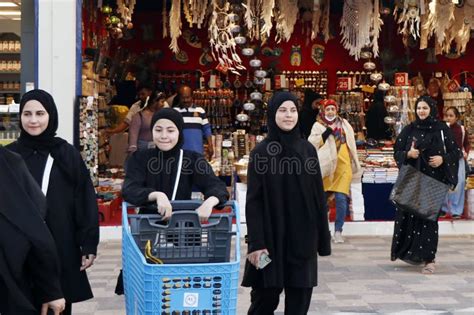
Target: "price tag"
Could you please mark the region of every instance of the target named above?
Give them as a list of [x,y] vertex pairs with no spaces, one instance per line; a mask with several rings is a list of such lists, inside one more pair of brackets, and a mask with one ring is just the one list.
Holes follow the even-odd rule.
[[351,84],[351,78],[349,77],[341,77],[337,79],[336,87],[337,91],[350,91],[352,85]]
[[402,72],[400,73],[395,73],[395,86],[408,86],[409,84],[408,77],[408,73]]

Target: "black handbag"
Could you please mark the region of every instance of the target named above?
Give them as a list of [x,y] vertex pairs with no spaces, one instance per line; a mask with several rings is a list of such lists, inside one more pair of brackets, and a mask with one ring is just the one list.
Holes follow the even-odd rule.
[[403,165],[400,169],[398,176],[390,195],[389,199],[395,206],[401,210],[414,215],[420,218],[433,221],[437,221],[438,216],[449,189],[449,185],[443,183],[423,173],[411,165]]

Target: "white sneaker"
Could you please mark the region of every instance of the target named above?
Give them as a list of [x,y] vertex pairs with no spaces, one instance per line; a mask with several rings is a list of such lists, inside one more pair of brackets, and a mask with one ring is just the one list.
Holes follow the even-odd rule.
[[343,240],[342,233],[340,231],[336,231],[334,235],[334,239],[333,237],[334,243],[344,243],[344,238]]

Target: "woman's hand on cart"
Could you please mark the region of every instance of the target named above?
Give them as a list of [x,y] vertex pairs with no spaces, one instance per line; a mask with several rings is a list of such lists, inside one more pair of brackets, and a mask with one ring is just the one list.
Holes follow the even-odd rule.
[[269,255],[269,253],[267,249],[265,248],[266,249],[257,250],[249,254],[248,254],[247,258],[251,264],[257,268],[258,270],[259,259],[260,261],[260,256],[264,253],[267,255]]
[[201,222],[206,221],[207,221],[212,212],[213,208],[219,204],[219,201],[217,197],[211,196],[202,203],[196,210],[197,213]]
[[157,211],[163,218],[163,220],[169,220],[171,216],[172,212],[172,207],[170,202],[168,198],[165,193],[159,192],[153,192],[149,194],[149,201],[155,201],[157,205]]

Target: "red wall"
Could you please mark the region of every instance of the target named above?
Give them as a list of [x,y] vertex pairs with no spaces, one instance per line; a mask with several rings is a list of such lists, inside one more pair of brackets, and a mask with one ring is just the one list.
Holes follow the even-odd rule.
[[[301,36],[301,24],[298,22],[290,42],[277,44],[273,41],[274,36],[272,32],[271,41],[264,46],[283,48],[283,53],[279,58],[260,56],[265,67],[273,61],[277,61],[277,70],[328,70],[328,89],[331,94],[335,89],[335,83],[336,71],[341,70],[354,71],[363,69],[363,61],[356,62],[341,45],[339,36],[331,40],[326,44],[318,38],[317,43],[325,46],[325,58],[319,66],[311,60],[311,50],[312,42],[305,46],[306,36]],[[170,42],[170,38],[162,39],[161,20],[161,12],[138,12],[133,15],[134,31],[134,39],[116,41],[113,45],[125,47],[136,54],[150,50],[161,49],[163,56],[156,65],[157,71],[193,71],[197,69],[205,71],[215,67],[217,62],[207,68],[199,65],[199,60],[202,50],[191,47],[180,37],[179,42],[179,47],[187,52],[190,61],[184,65],[172,60],[172,53],[168,47]],[[410,54],[414,61],[409,67],[409,72],[415,74],[419,71],[423,72],[425,76],[429,75],[434,71],[448,71],[453,75],[465,70],[474,71],[474,44],[470,42],[465,56],[452,60],[442,56],[438,56],[438,64],[429,64],[425,62],[426,52],[416,49],[411,49]],[[390,45],[396,53],[397,57],[403,57],[405,50],[400,36],[396,34],[392,16],[385,18],[385,24],[382,28],[381,40],[379,42],[381,49]],[[300,67],[294,67],[290,65],[291,46],[300,44],[302,51],[302,63]],[[155,41],[142,41],[143,31],[142,26],[148,24],[153,25]],[[193,29],[200,39],[204,46],[207,40],[207,29]],[[333,34],[340,34],[339,22],[340,16],[331,18]],[[244,60],[244,65],[248,67],[248,59],[242,56]],[[183,28],[187,29],[187,24],[183,18]],[[377,58],[376,63],[381,62]]]

